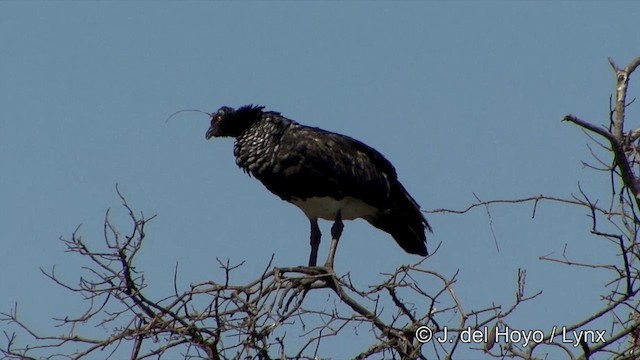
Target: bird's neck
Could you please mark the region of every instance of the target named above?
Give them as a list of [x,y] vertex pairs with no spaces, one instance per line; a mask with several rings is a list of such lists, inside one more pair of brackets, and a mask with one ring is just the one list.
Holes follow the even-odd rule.
[[270,118],[264,118],[257,121],[252,124],[236,138],[234,149],[234,153],[237,165],[258,178],[260,173],[269,169],[273,166],[274,162],[273,153],[277,150],[281,137],[292,121],[275,121]]

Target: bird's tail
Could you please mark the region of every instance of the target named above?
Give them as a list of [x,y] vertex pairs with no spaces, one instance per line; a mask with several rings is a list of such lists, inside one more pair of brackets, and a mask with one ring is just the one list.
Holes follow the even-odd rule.
[[398,199],[396,199],[394,208],[383,211],[366,219],[373,226],[390,234],[395,240],[407,253],[427,256],[426,237],[425,230],[431,231],[431,227],[421,212],[417,204],[405,190],[403,193],[398,195]]

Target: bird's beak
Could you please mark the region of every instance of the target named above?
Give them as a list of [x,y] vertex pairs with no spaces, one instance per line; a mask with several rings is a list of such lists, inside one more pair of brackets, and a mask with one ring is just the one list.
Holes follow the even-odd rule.
[[211,137],[215,136],[214,135],[214,128],[215,127],[211,126],[210,127],[207,131],[205,136],[208,141]]

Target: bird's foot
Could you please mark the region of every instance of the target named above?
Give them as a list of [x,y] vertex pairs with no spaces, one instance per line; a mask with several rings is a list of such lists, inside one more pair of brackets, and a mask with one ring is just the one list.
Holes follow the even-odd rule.
[[304,266],[300,266],[300,268],[304,268],[308,273],[316,275],[333,274],[335,274],[335,272],[332,265],[328,264],[323,264],[325,265]]

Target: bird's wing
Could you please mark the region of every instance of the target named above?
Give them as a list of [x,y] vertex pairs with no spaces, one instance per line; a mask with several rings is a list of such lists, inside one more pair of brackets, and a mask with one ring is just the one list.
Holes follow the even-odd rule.
[[384,207],[387,203],[393,187],[397,181],[395,169],[379,152],[363,143],[347,136],[296,124],[288,129],[281,138],[277,150],[274,154],[273,168],[261,174],[254,174],[266,187],[286,201],[293,197],[304,199],[314,196],[330,196],[336,198],[349,196],[360,199],[374,206]]

